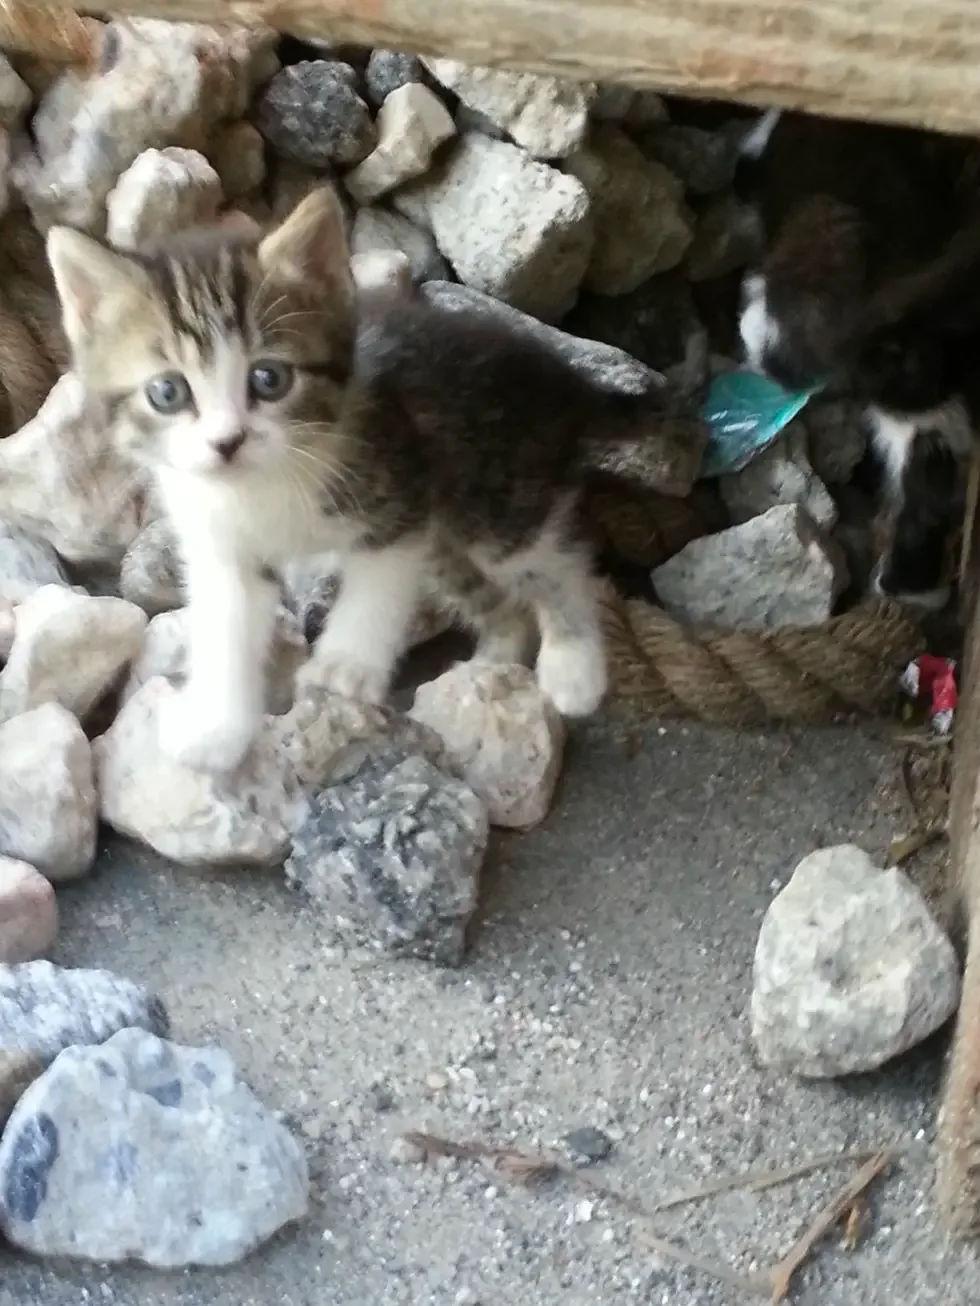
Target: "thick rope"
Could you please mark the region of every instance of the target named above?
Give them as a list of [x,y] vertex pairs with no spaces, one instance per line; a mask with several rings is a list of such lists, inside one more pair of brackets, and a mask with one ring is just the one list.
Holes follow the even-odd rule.
[[766,632],[729,631],[685,626],[644,600],[623,600],[606,584],[601,591],[609,656],[613,699],[647,715],[694,715],[716,724],[737,724],[775,719],[790,722],[827,722],[845,714],[878,712],[895,697],[900,670],[923,649],[919,627],[906,611],[891,604],[869,601],[819,627],[784,628]]

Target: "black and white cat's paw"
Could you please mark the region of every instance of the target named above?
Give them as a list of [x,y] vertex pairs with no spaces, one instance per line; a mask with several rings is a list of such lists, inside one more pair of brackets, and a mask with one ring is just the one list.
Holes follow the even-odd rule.
[[203,695],[185,689],[176,693],[166,705],[159,720],[159,740],[164,751],[183,766],[196,771],[219,774],[233,772],[244,759],[252,743],[260,721],[260,715],[241,708],[229,708],[223,712],[216,711],[214,703],[207,701]]
[[338,653],[315,656],[300,669],[296,677],[296,687],[298,694],[308,687],[372,705],[382,705],[387,698],[390,676],[386,670]]
[[948,605],[951,595],[951,586],[942,584],[927,588],[915,588],[902,582],[902,578],[891,573],[883,560],[876,567],[871,577],[870,588],[874,597],[917,609],[924,612],[940,612]]
[[573,718],[589,716],[597,710],[605,696],[608,680],[604,650],[600,638],[583,637],[561,641],[543,641],[536,665],[536,676],[539,686],[563,716]]

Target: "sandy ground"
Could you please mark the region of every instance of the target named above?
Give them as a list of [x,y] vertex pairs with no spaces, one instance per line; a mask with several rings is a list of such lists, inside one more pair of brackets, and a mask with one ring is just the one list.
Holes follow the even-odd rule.
[[[899,1168],[875,1192],[863,1242],[852,1254],[830,1240],[799,1280],[794,1299],[803,1306],[964,1306],[979,1299],[977,1254],[947,1245],[935,1225],[930,1194],[936,1101],[945,1046],[940,1038],[888,1072],[847,1083],[804,1085],[761,1069],[755,1061],[746,1018],[754,943],[764,909],[799,857],[821,842],[854,839],[876,853],[902,828],[894,748],[857,730],[733,734],[677,724],[625,738],[607,725],[590,726],[573,740],[560,799],[545,826],[528,835],[497,837],[468,964],[452,974],[353,950],[272,873],[204,877],[170,867],[125,844],[108,840],[96,875],[62,894],[61,962],[110,966],[153,986],[165,997],[181,1042],[217,1040],[233,1054],[254,1088],[305,1137],[316,1193],[309,1218],[238,1268],[164,1276],[137,1269],[40,1265],[0,1251],[0,1304],[160,1306],[639,1306],[726,1306],[761,1299],[659,1260],[637,1244],[637,1225],[602,1200],[589,1209],[568,1185],[518,1188],[476,1164],[400,1165],[388,1155],[399,1130],[418,1127],[527,1147],[559,1145],[567,1131],[592,1124],[614,1138],[612,1154],[585,1173],[652,1201],[707,1177],[865,1145],[897,1142],[910,1148]],[[850,1171],[847,1167],[769,1194],[736,1193],[659,1219],[660,1231],[744,1272],[775,1260]]]

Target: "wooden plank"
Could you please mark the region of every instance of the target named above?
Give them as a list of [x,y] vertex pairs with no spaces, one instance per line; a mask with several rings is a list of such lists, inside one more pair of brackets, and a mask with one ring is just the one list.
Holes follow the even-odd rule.
[[[974,0],[434,0],[110,0],[106,8],[114,14],[216,22],[264,23],[297,34],[453,57],[474,63],[551,73],[581,80],[599,79],[700,96],[799,108],[834,115],[911,124],[968,133],[980,128],[980,32]],[[3,16],[18,9],[17,0],[0,0],[0,44],[10,44],[12,28]],[[46,0],[50,9],[72,9],[68,0]]]

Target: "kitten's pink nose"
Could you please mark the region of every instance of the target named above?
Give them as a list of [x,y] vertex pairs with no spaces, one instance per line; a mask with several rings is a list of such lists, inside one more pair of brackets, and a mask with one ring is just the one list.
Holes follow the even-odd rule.
[[215,450],[225,462],[230,462],[245,442],[246,436],[244,432],[240,431],[215,444]]

